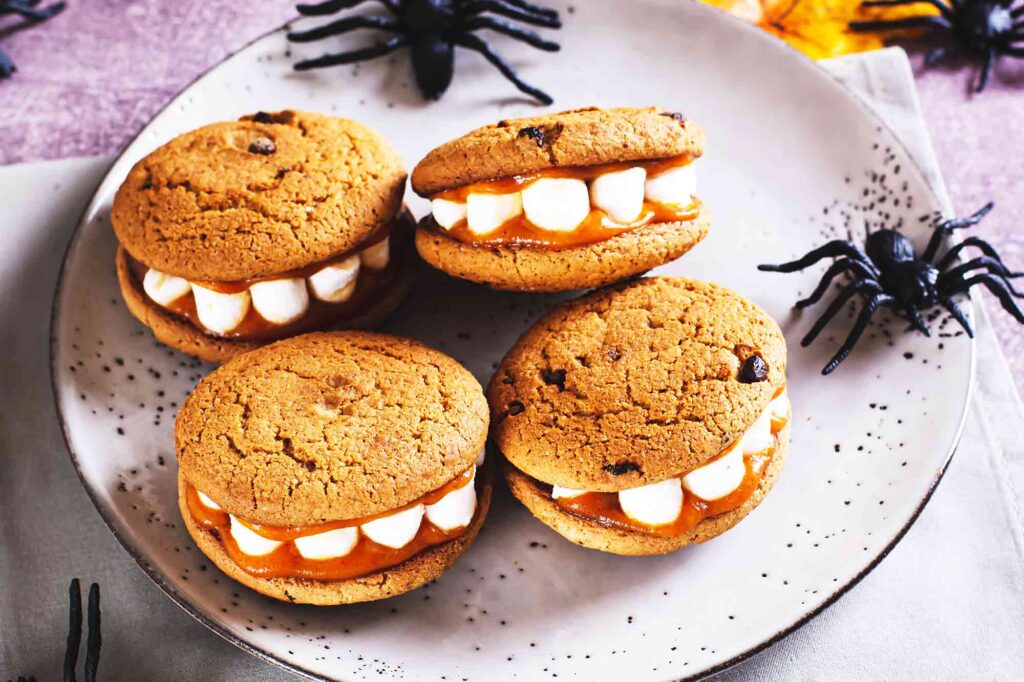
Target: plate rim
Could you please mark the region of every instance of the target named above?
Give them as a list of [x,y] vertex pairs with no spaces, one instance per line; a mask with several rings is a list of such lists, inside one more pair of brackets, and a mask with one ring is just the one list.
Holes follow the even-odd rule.
[[[97,203],[99,190],[110,178],[112,169],[122,161],[130,148],[148,129],[153,120],[170,108],[182,95],[225,63],[256,44],[287,28],[302,17],[294,15],[281,24],[266,31],[227,54],[199,74],[171,96],[120,149],[97,184],[80,214],[62,255],[51,305],[48,353],[51,391],[62,438],[76,473],[92,504],[110,532],[143,572],[173,603],[218,636],[255,657],[304,678],[321,682],[347,682],[339,678],[326,677],[281,658],[249,642],[207,616],[201,608],[167,581],[166,576],[144,557],[141,552],[124,537],[84,476],[60,399],[59,371],[56,362],[58,343],[56,328],[61,315],[67,263]],[[805,626],[856,586],[881,563],[902,540],[924,510],[944,476],[961,441],[974,389],[976,375],[977,341],[972,335],[969,340],[969,369],[965,397],[954,436],[941,465],[932,477],[924,494],[903,526],[872,560],[846,583],[840,586],[817,606],[763,641],[710,668],[676,679],[685,682],[710,678],[746,661]],[[901,139],[881,117],[832,73],[784,41],[725,11],[695,0],[685,0],[691,7],[699,5],[698,11],[728,22],[770,48],[789,53],[850,100],[873,122],[888,133],[923,180],[925,190],[940,207],[946,203],[926,180],[927,176]],[[972,292],[968,299],[971,320],[976,320],[980,307]],[[954,236],[946,240],[959,241]]]

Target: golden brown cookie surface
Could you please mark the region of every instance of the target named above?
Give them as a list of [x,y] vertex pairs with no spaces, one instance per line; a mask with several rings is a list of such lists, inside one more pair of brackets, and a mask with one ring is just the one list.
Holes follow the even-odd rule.
[[593,107],[533,117],[507,120],[480,128],[436,148],[417,164],[412,174],[413,190],[423,196],[475,182],[534,172],[556,167],[585,166],[687,155],[699,157],[704,149],[704,133],[698,125],[679,114],[653,107],[601,109]]
[[[786,359],[785,341],[776,323],[761,308],[730,290],[714,284],[678,278],[645,278],[600,290],[556,307],[534,324],[506,354],[491,382],[488,391],[495,443],[512,465],[541,482],[590,491],[614,491],[655,482],[692,470],[718,454],[753,423],[785,381]],[[767,369],[763,380],[750,380],[760,357]]]
[[354,248],[399,212],[406,176],[399,156],[383,138],[359,122],[311,113],[285,111],[272,114],[261,113],[238,121],[215,123],[177,137],[135,164],[115,197],[111,220],[119,240],[135,259],[155,269],[192,280],[233,281],[275,274],[313,263]]
[[393,510],[444,485],[473,465],[486,440],[488,420],[486,400],[476,379],[454,360],[413,340],[363,332],[330,332],[310,334],[278,342],[231,360],[202,380],[182,407],[175,423],[175,446],[184,479],[217,500],[224,510],[250,522],[281,526],[301,526],[326,521],[358,518]]

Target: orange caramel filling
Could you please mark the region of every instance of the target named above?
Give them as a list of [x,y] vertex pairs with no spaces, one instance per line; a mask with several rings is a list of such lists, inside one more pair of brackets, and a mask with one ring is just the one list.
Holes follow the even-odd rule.
[[464,533],[466,526],[446,531],[433,525],[424,514],[417,534],[409,543],[397,549],[376,543],[364,535],[360,535],[354,548],[345,556],[323,560],[303,558],[293,542],[296,538],[314,535],[336,529],[357,526],[372,520],[399,512],[418,504],[434,504],[449,493],[471,483],[476,468],[471,468],[443,486],[400,508],[372,516],[300,526],[282,527],[250,523],[236,519],[263,537],[284,543],[268,554],[257,556],[242,552],[230,531],[230,518],[227,512],[210,508],[203,503],[194,487],[186,482],[186,505],[195,523],[218,539],[228,555],[240,568],[251,575],[262,578],[301,578],[326,581],[356,578],[398,565],[430,547],[448,542]]
[[[683,486],[683,500],[679,515],[673,523],[657,526],[651,526],[632,519],[621,509],[617,492],[588,492],[578,496],[558,498],[554,501],[568,512],[606,527],[661,537],[676,537],[690,532],[704,519],[735,510],[744,504],[758,488],[763,473],[774,456],[778,446],[778,434],[788,422],[788,416],[771,418],[771,432],[776,441],[773,446],[760,452],[744,455],[745,474],[739,486],[726,496],[710,501],[701,499]],[[706,465],[725,456],[738,446],[741,439],[736,440]]]
[[[698,217],[699,209],[694,201],[685,206],[653,202],[645,199],[640,215],[634,222],[618,223],[603,210],[592,206],[589,215],[573,231],[563,232],[546,230],[531,223],[523,212],[491,232],[481,235],[472,233],[465,218],[447,231],[430,218],[428,222],[433,228],[462,242],[480,245],[495,245],[514,244],[536,246],[554,250],[587,245],[603,241],[620,234],[632,231],[652,223],[689,221]],[[443,199],[456,202],[465,202],[470,194],[506,194],[521,191],[540,178],[570,178],[590,181],[603,174],[642,166],[650,177],[689,164],[694,160],[687,155],[664,159],[604,164],[592,166],[548,169],[530,174],[513,176],[461,186],[432,195],[431,199]]]
[[[287,337],[323,328],[344,319],[356,316],[366,311],[379,299],[379,295],[395,281],[406,255],[414,248],[411,238],[414,224],[412,216],[405,211],[396,220],[375,230],[368,239],[355,248],[326,260],[270,276],[229,282],[196,281],[200,286],[222,293],[238,293],[258,282],[292,278],[307,278],[327,266],[339,263],[365,249],[390,238],[390,257],[386,266],[380,270],[360,266],[354,293],[347,301],[336,303],[324,302],[310,295],[308,311],[298,319],[285,325],[274,324],[262,317],[254,306],[250,306],[246,316],[239,325],[226,334],[217,333],[205,327],[199,319],[193,294],[189,292],[162,308],[189,323],[209,336],[249,341],[264,341]],[[136,289],[146,296],[142,283],[148,267],[126,253],[130,272]]]

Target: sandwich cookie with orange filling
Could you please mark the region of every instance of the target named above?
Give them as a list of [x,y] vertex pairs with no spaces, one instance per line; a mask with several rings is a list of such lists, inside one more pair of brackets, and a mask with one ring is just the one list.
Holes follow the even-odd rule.
[[395,309],[410,285],[417,257],[412,243],[413,221],[402,205],[406,174],[398,155],[383,138],[359,122],[310,113],[284,111],[246,116],[237,121],[215,123],[184,134],[155,150],[135,165],[116,194],[111,218],[118,239],[117,270],[121,291],[130,311],[163,343],[209,361],[220,362],[268,342],[316,329],[373,327]]
[[431,214],[421,221],[416,233],[416,247],[425,261],[451,275],[501,289],[525,291],[558,291],[600,286],[631,277],[681,257],[705,236],[711,223],[706,208],[696,195],[695,161],[704,151],[703,129],[680,114],[653,108],[585,109],[505,121],[476,130],[434,149],[413,169],[413,191],[431,201]]
[[790,408],[786,392],[786,346],[778,326],[762,309],[730,290],[714,284],[675,278],[646,278],[598,291],[553,309],[528,330],[503,359],[488,389],[495,443],[505,457],[505,475],[511,491],[538,519],[577,544],[617,554],[636,555],[664,553],[718,536],[736,524],[764,499],[780,474],[789,441]]
[[175,425],[175,444],[179,468],[179,507],[187,529],[203,553],[231,578],[265,595],[290,602],[329,605],[377,600],[404,593],[439,577],[471,544],[485,519],[491,496],[490,476],[482,460],[488,427],[487,405],[480,385],[466,369],[444,354],[411,340],[364,331],[314,333],[274,343],[230,360],[202,380],[180,410]]

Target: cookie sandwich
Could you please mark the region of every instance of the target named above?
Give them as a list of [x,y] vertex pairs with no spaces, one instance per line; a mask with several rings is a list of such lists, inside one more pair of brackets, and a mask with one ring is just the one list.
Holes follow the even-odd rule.
[[480,385],[466,369],[442,353],[411,340],[364,331],[313,333],[277,342],[233,359],[204,378],[183,405],[175,422],[175,445],[179,467],[179,506],[186,528],[202,552],[227,575],[258,592],[284,601],[327,605],[377,600],[410,591],[440,576],[472,544],[488,511],[492,486],[482,458],[488,427],[488,408]]
[[136,163],[114,198],[111,221],[120,245],[116,259],[120,288],[130,311],[163,343],[209,361],[220,362],[271,341],[309,331],[335,327],[358,328],[374,326],[395,309],[409,287],[415,254],[412,242],[413,221],[402,205],[406,174],[397,153],[383,138],[359,122],[310,113],[286,111],[246,116],[237,121],[215,123],[179,136]]
[[600,286],[631,277],[680,257],[706,236],[710,222],[706,208],[696,196],[695,160],[704,152],[703,129],[680,114],[653,108],[585,109],[505,121],[478,129],[433,150],[413,169],[412,186],[416,193],[431,200],[431,214],[418,223],[416,246],[424,260],[451,275],[501,289],[527,291],[558,291]]
[[510,490],[539,520],[581,546],[627,555],[660,554],[716,537],[736,524],[764,499],[782,470],[789,439],[789,404],[786,394],[786,346],[778,326],[763,310],[734,292],[715,284],[675,278],[646,278],[601,290],[554,308],[525,333],[503,359],[488,389],[495,442],[506,460],[504,471]]

